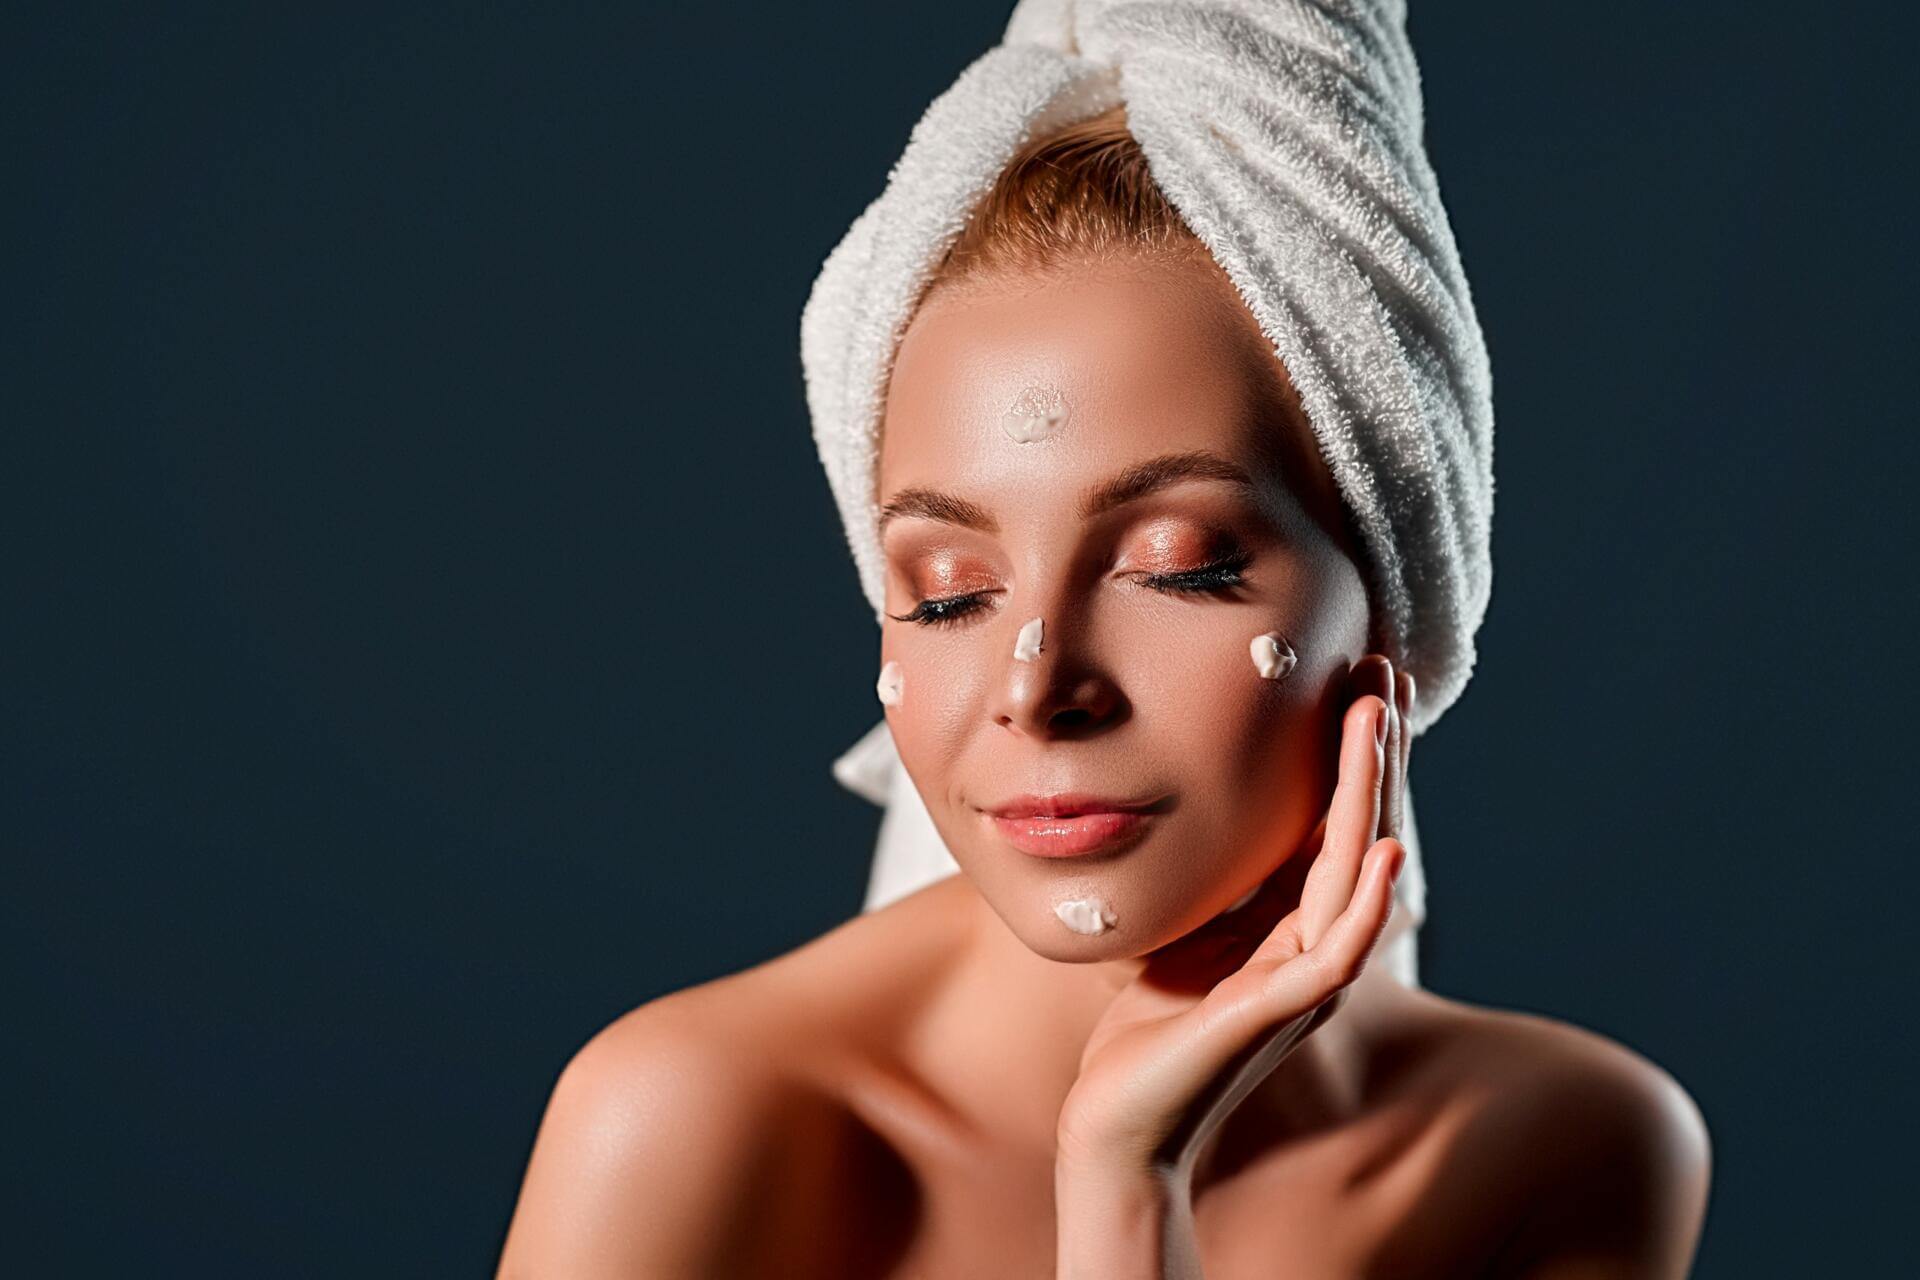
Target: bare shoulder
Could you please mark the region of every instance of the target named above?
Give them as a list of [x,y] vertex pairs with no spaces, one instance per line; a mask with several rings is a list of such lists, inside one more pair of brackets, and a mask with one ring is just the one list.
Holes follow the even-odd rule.
[[888,923],[876,915],[857,918],[767,963],[646,1002],[603,1028],[572,1056],[555,1083],[535,1141],[498,1270],[503,1280],[535,1275],[736,1274],[755,1272],[761,1252],[812,1233],[804,1224],[830,1217],[831,1171],[844,1164],[855,1123],[836,1084],[832,1064],[844,1062],[889,992],[862,988],[861,973],[898,976],[902,967],[860,963],[887,940]]
[[670,996],[637,1008],[598,1033],[570,1059],[555,1084],[530,1159],[499,1267],[501,1277],[725,1273],[730,1267],[728,1224],[739,1220],[763,1179],[776,1178],[796,1155],[789,1137],[805,1114],[820,1112],[827,1103],[764,1053],[745,1052],[692,1001]]
[[1515,1189],[1517,1208],[1492,1274],[1524,1277],[1685,1276],[1705,1214],[1711,1170],[1711,1144],[1704,1116],[1692,1096],[1666,1068],[1603,1034],[1543,1015],[1476,1006],[1422,993],[1419,999],[1446,1030],[1448,1069],[1481,1084],[1478,1128],[1504,1180]]

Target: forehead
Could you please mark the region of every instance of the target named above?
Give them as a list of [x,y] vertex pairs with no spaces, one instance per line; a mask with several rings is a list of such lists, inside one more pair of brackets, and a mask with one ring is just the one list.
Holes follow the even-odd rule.
[[[1256,474],[1262,469],[1249,434],[1258,387],[1253,360],[1265,345],[1252,319],[1211,264],[1124,261],[936,293],[918,313],[899,347],[887,397],[878,482],[881,495],[911,483],[1031,488],[1036,477],[1070,482],[1164,453],[1204,448],[1242,459]],[[1001,430],[1004,417],[1037,398],[1063,404],[1066,416],[1054,434],[1036,443],[1020,444]]]

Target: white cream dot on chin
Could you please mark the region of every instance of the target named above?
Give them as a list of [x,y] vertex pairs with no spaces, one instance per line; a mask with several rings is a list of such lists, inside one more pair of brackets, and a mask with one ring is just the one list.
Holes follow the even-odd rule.
[[1275,632],[1268,632],[1254,637],[1250,644],[1250,653],[1256,669],[1261,677],[1270,680],[1284,678],[1296,665],[1297,659],[1293,650],[1284,637]]
[[1032,661],[1042,651],[1043,623],[1042,618],[1034,618],[1023,626],[1017,636],[1014,654],[1015,660]]
[[1224,911],[1229,912],[1237,911],[1249,903],[1257,894],[1261,886],[1257,884],[1253,888],[1227,907]]
[[880,702],[888,706],[900,705],[903,693],[903,674],[900,663],[896,660],[890,660],[882,666],[876,684],[876,692]]
[[1101,934],[1118,923],[1115,915],[1102,899],[1095,897],[1087,897],[1064,900],[1055,905],[1055,914],[1067,928],[1078,934],[1091,936]]

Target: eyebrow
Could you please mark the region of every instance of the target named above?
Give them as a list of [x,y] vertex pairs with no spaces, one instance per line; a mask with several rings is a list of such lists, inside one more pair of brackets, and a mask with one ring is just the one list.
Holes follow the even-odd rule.
[[[1083,522],[1185,480],[1203,479],[1223,482],[1242,488],[1250,496],[1257,496],[1258,488],[1245,469],[1223,456],[1203,449],[1164,455],[1130,466],[1111,478],[1094,485],[1083,494],[1076,511]],[[990,512],[973,502],[933,489],[916,486],[899,491],[881,507],[878,527],[882,533],[890,522],[898,517],[915,516],[997,535],[999,529]]]

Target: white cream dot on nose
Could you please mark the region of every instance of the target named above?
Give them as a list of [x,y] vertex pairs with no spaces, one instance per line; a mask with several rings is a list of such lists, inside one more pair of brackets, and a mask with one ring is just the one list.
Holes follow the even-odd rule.
[[1021,661],[1032,661],[1042,652],[1043,622],[1042,618],[1034,618],[1023,626],[1017,636],[1014,657]]

